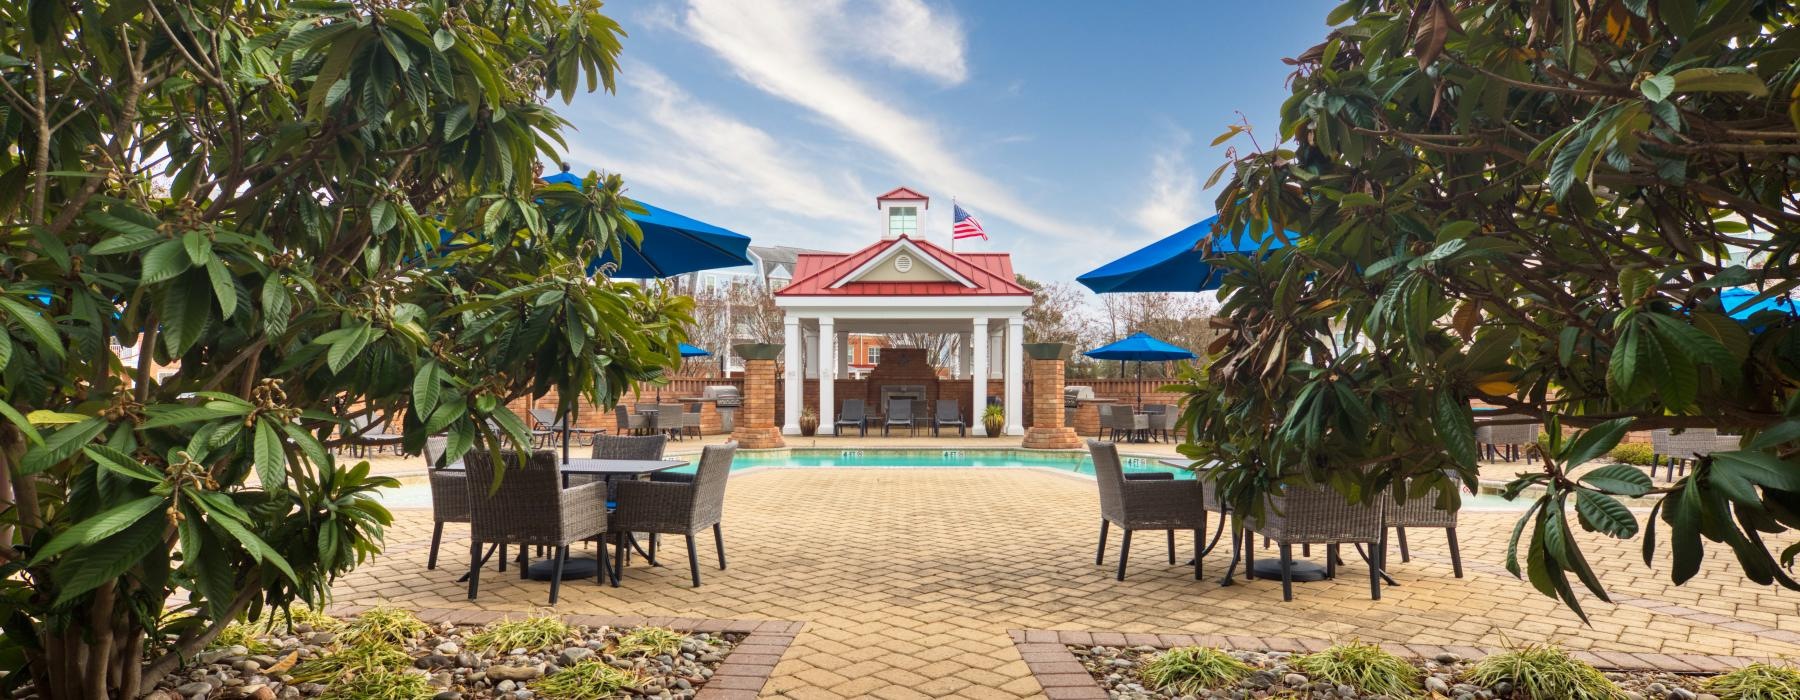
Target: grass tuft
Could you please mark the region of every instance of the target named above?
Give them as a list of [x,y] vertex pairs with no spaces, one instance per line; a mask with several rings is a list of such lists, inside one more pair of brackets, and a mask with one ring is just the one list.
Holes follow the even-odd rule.
[[218,636],[209,644],[209,648],[223,648],[233,646],[242,646],[250,650],[251,654],[267,654],[277,650],[275,646],[263,638],[264,632],[260,626],[242,622],[233,622],[224,628]]
[[1465,672],[1465,680],[1488,687],[1503,681],[1512,683],[1518,695],[1529,700],[1621,700],[1626,697],[1621,689],[1594,667],[1570,656],[1566,651],[1554,646],[1534,644],[1488,656]]
[[336,636],[340,643],[351,646],[372,642],[399,644],[429,632],[430,627],[408,611],[387,607],[377,607],[366,611],[354,618],[343,623],[342,629]]
[[531,684],[532,690],[540,697],[550,700],[602,700],[616,696],[626,689],[635,687],[643,679],[634,673],[619,669],[599,661],[587,660],[577,663]]
[[532,652],[541,651],[561,646],[574,634],[574,630],[556,616],[535,616],[520,620],[508,620],[491,624],[467,640],[470,647],[484,651],[495,650],[503,651],[522,648]]
[[1336,645],[1324,651],[1294,657],[1290,663],[1315,680],[1335,684],[1347,685],[1365,694],[1398,698],[1410,698],[1419,694],[1418,678],[1420,671],[1413,664],[1374,645],[1353,641]]
[[430,684],[426,677],[417,673],[384,671],[357,674],[353,677],[331,684],[319,697],[323,700],[426,700],[433,697],[437,691]]
[[332,617],[305,605],[296,603],[286,610],[277,608],[270,611],[258,625],[263,630],[270,633],[285,633],[291,631],[297,625],[306,624],[316,631],[331,631],[341,628],[344,623],[336,618]]
[[1207,690],[1234,685],[1255,670],[1250,665],[1222,651],[1210,647],[1189,646],[1170,649],[1158,654],[1143,666],[1141,676],[1153,688],[1176,695],[1198,695]]
[[1800,670],[1791,666],[1754,663],[1745,667],[1705,680],[1702,690],[1718,696],[1723,700],[1800,700]]
[[291,671],[296,681],[329,684],[352,677],[381,672],[400,673],[411,666],[412,658],[400,648],[390,643],[378,642],[364,642],[359,644],[343,646],[329,653],[301,663]]
[[649,656],[654,656],[666,654],[673,655],[679,651],[681,642],[686,638],[682,634],[666,628],[658,627],[639,627],[621,636],[614,651],[615,655],[624,656],[639,653]]

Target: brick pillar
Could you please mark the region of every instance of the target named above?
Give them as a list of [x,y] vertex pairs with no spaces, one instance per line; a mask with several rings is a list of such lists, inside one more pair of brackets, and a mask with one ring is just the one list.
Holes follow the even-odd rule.
[[1032,449],[1078,449],[1083,445],[1074,428],[1065,426],[1064,413],[1064,382],[1065,362],[1071,350],[1068,346],[1052,343],[1025,344],[1025,350],[1030,357],[1029,370],[1033,390],[1030,403],[1031,427],[1025,431],[1022,447]]
[[732,437],[744,449],[763,449],[785,447],[780,428],[775,424],[776,385],[777,381],[776,357],[780,355],[783,346],[775,344],[748,344],[735,346],[734,350],[745,360],[742,403],[735,421]]

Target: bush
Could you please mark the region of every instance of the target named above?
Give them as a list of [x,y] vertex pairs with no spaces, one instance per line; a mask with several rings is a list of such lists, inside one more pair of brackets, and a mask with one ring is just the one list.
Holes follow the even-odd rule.
[[1144,665],[1142,672],[1143,680],[1152,687],[1176,695],[1198,695],[1207,690],[1234,685],[1254,670],[1250,665],[1222,651],[1208,647],[1191,646],[1170,649],[1159,654]]
[[1634,465],[1647,466],[1653,463],[1654,455],[1651,445],[1642,443],[1621,443],[1607,454],[1614,462]]
[[1782,666],[1759,663],[1754,663],[1746,667],[1706,680],[1702,689],[1718,696],[1723,700],[1800,700],[1800,670],[1790,666]]
[[1529,700],[1621,700],[1626,697],[1622,691],[1594,667],[1571,657],[1563,649],[1546,645],[1529,645],[1521,648],[1489,656],[1473,666],[1464,676],[1471,682],[1490,687],[1502,681],[1512,682],[1518,693]]
[[622,635],[615,649],[615,654],[622,656],[638,653],[653,656],[664,654],[675,654],[678,650],[685,636],[668,628],[655,627],[641,627]]
[[519,620],[507,620],[490,625],[482,631],[468,638],[468,645],[472,648],[485,651],[494,650],[504,651],[522,648],[532,652],[559,647],[572,636],[573,630],[559,618],[554,616],[537,616]]
[[346,622],[337,637],[338,642],[347,645],[356,645],[368,643],[402,643],[428,632],[430,627],[408,611],[387,607],[377,607],[366,611],[355,618]]
[[1409,662],[1372,644],[1353,641],[1334,646],[1324,651],[1294,657],[1291,664],[1315,680],[1340,685],[1347,685],[1364,693],[1399,698],[1416,696],[1419,691],[1418,680],[1419,670]]
[[532,684],[532,688],[539,696],[552,700],[603,700],[618,695],[621,690],[633,687],[641,680],[639,676],[598,661],[586,660],[575,664]]

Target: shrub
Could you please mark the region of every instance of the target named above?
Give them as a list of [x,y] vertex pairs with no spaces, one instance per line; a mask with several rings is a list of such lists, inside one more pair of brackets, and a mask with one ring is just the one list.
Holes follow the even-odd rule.
[[412,665],[412,658],[400,648],[392,644],[383,642],[363,642],[358,644],[343,646],[329,653],[302,663],[294,668],[292,674],[297,681],[328,684],[346,678],[384,671],[398,674]]
[[1394,697],[1413,697],[1419,692],[1417,678],[1419,670],[1408,661],[1386,651],[1375,645],[1354,641],[1333,646],[1325,651],[1293,657],[1292,664],[1315,680],[1341,685],[1347,685],[1367,694]]
[[586,660],[575,664],[532,684],[532,689],[541,697],[551,700],[602,700],[613,697],[625,689],[634,687],[641,680],[639,676],[598,661]]
[[1790,666],[1753,663],[1753,664],[1707,680],[1703,685],[1704,691],[1717,695],[1723,700],[1800,700],[1800,670]]
[[1142,670],[1143,680],[1152,687],[1176,695],[1198,695],[1206,690],[1234,685],[1254,670],[1250,665],[1222,651],[1207,647],[1190,646],[1170,649],[1159,654],[1145,664]]
[[677,653],[685,636],[670,629],[659,627],[640,627],[622,635],[615,649],[615,654],[622,656],[637,653],[652,656]]
[[436,691],[423,674],[380,670],[366,673],[362,673],[330,685],[320,697],[324,700],[425,700],[434,696]]
[[377,607],[366,611],[355,618],[346,622],[338,636],[338,641],[346,645],[355,645],[367,643],[402,643],[428,632],[430,627],[408,611],[389,607]]
[[1614,462],[1643,466],[1651,465],[1654,458],[1653,450],[1651,445],[1642,443],[1622,443],[1609,452],[1609,456]]
[[535,616],[520,620],[507,620],[492,624],[480,632],[468,638],[469,647],[481,650],[507,650],[523,648],[529,651],[540,651],[560,646],[572,636],[573,630],[558,617],[550,616]]
[[1620,689],[1595,668],[1570,656],[1563,650],[1554,646],[1534,644],[1487,657],[1475,665],[1465,674],[1465,678],[1474,683],[1490,687],[1502,681],[1511,682],[1522,696],[1530,700],[1621,700],[1626,697]]

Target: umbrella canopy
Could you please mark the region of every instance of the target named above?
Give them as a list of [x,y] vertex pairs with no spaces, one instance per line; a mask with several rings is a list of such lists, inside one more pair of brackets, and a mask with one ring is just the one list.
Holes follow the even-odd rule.
[[680,343],[679,348],[681,357],[691,357],[712,356],[711,352],[701,348],[685,343]]
[[1158,362],[1196,359],[1196,355],[1190,351],[1161,340],[1142,332],[1138,332],[1126,338],[1108,345],[1082,353],[1098,360],[1136,361],[1138,371],[1137,404],[1142,405],[1142,371],[1144,362]]
[[[637,223],[643,235],[641,244],[635,246],[626,241],[621,246],[622,257],[611,274],[616,277],[645,279],[670,277],[691,272],[753,264],[746,255],[750,237],[642,202],[636,201],[646,213],[628,212],[628,217]],[[584,185],[581,178],[565,171],[542,178],[548,184],[568,184],[580,190]],[[590,275],[604,265],[614,262],[610,252],[591,262],[588,271]]]
[[1757,290],[1742,288],[1723,289],[1719,295],[1723,309],[1735,320],[1748,320],[1757,313],[1770,311],[1784,313],[1791,316],[1800,316],[1800,309],[1792,298],[1780,294],[1754,303],[1750,301],[1761,294]]
[[[1197,292],[1217,289],[1224,274],[1208,262],[1197,247],[1202,239],[1211,233],[1219,217],[1214,215],[1081,276],[1077,280],[1097,293],[1152,292]],[[1252,234],[1244,227],[1230,234],[1217,237],[1212,244],[1212,254],[1249,254],[1257,252],[1266,241],[1271,249],[1290,245],[1300,234],[1289,230],[1275,237],[1267,227]]]

